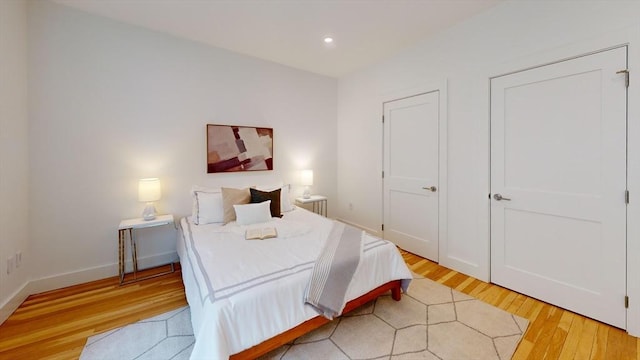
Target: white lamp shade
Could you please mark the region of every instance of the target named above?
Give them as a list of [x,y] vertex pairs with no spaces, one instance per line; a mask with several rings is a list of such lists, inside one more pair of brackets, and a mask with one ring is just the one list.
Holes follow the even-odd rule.
[[138,189],[138,197],[139,201],[144,202],[151,202],[160,200],[161,196],[161,189],[160,180],[157,178],[146,178],[139,180]]
[[313,170],[302,170],[300,174],[300,177],[301,185],[309,186],[313,185]]

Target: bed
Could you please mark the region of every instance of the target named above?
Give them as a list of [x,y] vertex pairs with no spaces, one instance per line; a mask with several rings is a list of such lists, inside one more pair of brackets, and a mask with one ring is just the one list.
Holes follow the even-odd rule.
[[[264,240],[245,240],[245,231],[253,226],[231,222],[224,225],[216,222],[196,225],[196,219],[192,216],[181,219],[177,248],[180,259],[187,300],[190,306],[193,330],[196,340],[190,359],[256,358],[329,321],[318,313],[317,309],[304,302],[304,296],[315,262],[334,226],[334,221],[297,207],[283,214],[282,218],[271,218],[267,224],[277,229],[278,237]],[[391,290],[394,299],[399,300],[401,288],[405,290],[411,280],[411,274],[396,247],[390,242],[362,233],[362,256],[346,292],[347,303],[341,312],[345,313]]]

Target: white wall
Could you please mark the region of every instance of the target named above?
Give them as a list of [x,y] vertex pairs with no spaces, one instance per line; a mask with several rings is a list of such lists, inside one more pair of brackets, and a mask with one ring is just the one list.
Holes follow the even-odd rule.
[[[489,280],[489,121],[489,78],[502,73],[618,44],[614,35],[611,42],[593,41],[594,47],[577,46],[627,27],[638,37],[640,1],[510,1],[466,21],[382,63],[340,79],[338,99],[338,193],[337,216],[366,228],[378,230],[382,221],[382,185],[380,173],[382,169],[382,99],[387,93],[415,87],[425,83],[439,83],[446,79],[448,88],[448,237],[441,239],[440,263],[484,280]],[[640,187],[637,160],[630,151],[630,189]],[[640,143],[640,131],[636,130],[638,120],[630,115],[630,142]],[[630,112],[640,98],[630,89]],[[638,234],[637,216],[630,226],[630,234]],[[634,57],[630,57],[632,74],[637,73],[633,66]],[[628,280],[634,288],[637,278]],[[633,55],[637,53],[634,47],[637,43],[631,46]]]
[[[160,212],[184,216],[191,212],[190,189],[192,185],[221,186],[246,186],[282,180],[295,184],[299,168],[313,168],[315,173],[314,192],[325,194],[333,201],[336,197],[336,146],[337,80],[286,67],[94,16],[49,2],[39,1],[29,5],[30,130],[30,210],[34,273],[34,292],[116,274],[118,224],[121,219],[140,216],[144,205],[137,202],[137,179],[145,177],[160,177],[164,194],[156,206]],[[236,174],[206,174],[206,146],[205,127],[207,123],[266,126],[274,128],[274,171]],[[169,228],[140,231],[139,257],[149,257],[144,266],[175,258],[175,232]],[[303,191],[300,187],[293,187],[294,193]]]
[[[27,294],[23,291],[28,280],[30,263],[28,217],[28,152],[27,81],[27,51],[26,47],[27,33],[27,3],[22,0],[0,1],[0,212],[0,323],[20,304]],[[22,251],[24,261],[18,269],[14,267],[11,274],[7,275],[7,257],[14,256],[17,251]]]

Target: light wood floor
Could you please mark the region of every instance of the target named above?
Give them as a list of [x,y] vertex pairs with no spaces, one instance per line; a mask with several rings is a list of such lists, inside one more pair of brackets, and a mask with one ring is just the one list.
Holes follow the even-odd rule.
[[[88,337],[112,329],[169,311],[187,305],[180,273],[179,269],[172,274],[119,287],[118,277],[116,277],[30,296],[26,300],[0,327],[0,359],[78,359]],[[142,276],[155,272],[168,271],[168,266],[138,273]]]
[[[77,359],[87,338],[95,334],[118,327],[186,305],[180,270],[173,274],[120,287],[117,278],[112,278],[31,296],[25,302],[0,328],[0,359]],[[403,252],[404,259],[413,271],[433,280],[475,297],[483,301],[530,320],[530,325],[513,359],[639,359],[640,342],[623,331],[492,284],[486,283],[451,270],[412,254]]]
[[492,305],[529,320],[530,324],[513,358],[514,360],[531,359],[640,359],[640,343],[638,338],[627,335],[625,331],[610,326],[504,288],[475,279],[451,270],[412,254],[403,252],[403,257],[413,271],[433,280],[472,296]]

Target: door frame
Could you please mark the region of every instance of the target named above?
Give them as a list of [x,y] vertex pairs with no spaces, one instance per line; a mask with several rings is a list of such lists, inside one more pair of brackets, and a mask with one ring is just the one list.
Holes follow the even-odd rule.
[[[381,95],[379,100],[381,136],[381,168],[380,177],[385,168],[384,157],[384,140],[385,134],[382,119],[384,115],[384,104],[390,102],[428,93],[439,92],[439,129],[438,133],[439,145],[438,168],[438,261],[441,262],[444,254],[443,250],[447,248],[448,239],[447,236],[447,207],[448,201],[447,164],[448,160],[447,151],[448,147],[447,142],[448,113],[447,88],[447,80],[446,78],[436,82],[431,82],[404,89],[392,91]],[[382,178],[381,197],[380,219],[384,225],[384,178]],[[384,230],[381,230],[381,237],[385,239]]]
[[[487,147],[478,150],[490,153],[490,86],[491,78],[501,76],[533,67],[537,67],[622,46],[628,46],[628,64],[630,83],[627,93],[627,188],[630,192],[631,201],[627,206],[627,269],[626,274],[629,303],[627,310],[627,333],[635,337],[640,337],[640,221],[632,221],[632,219],[640,219],[640,102],[640,34],[640,25],[635,25],[623,29],[569,44],[560,44],[552,50],[543,50],[500,64],[496,64],[488,68],[486,84],[489,96],[487,100],[488,114],[486,126],[487,131],[484,135]],[[489,264],[490,269],[490,201],[487,195],[491,192],[490,175],[490,156],[487,158],[487,179],[484,196],[488,216],[479,218],[479,228],[486,236]]]

